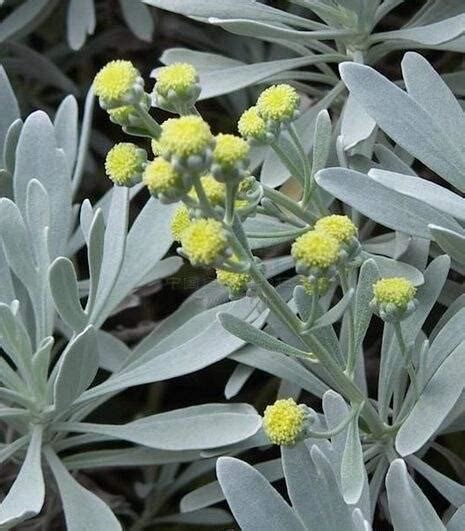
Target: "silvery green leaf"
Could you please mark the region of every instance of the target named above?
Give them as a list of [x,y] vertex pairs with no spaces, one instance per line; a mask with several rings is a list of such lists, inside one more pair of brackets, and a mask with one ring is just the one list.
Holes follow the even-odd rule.
[[92,382],[98,370],[99,363],[98,356],[98,348],[94,330],[92,326],[89,326],[69,343],[67,348],[61,356],[58,366],[58,370],[54,384],[53,392],[55,409],[59,411],[63,410],[73,403],[88,387]]
[[59,430],[86,433],[94,433],[106,435],[154,448],[169,450],[187,450],[206,449],[235,443],[252,436],[259,430],[262,420],[253,407],[247,404],[205,404],[207,405],[194,406],[151,416],[122,425],[79,423],[68,422],[55,426]]
[[[348,417],[349,413],[348,405],[341,395],[332,390],[329,390],[324,394],[322,404],[325,419],[328,430],[333,430],[337,427]],[[331,445],[334,452],[337,463],[336,469],[339,471],[345,447],[348,434],[348,427],[345,427],[341,432],[331,437]]]
[[227,331],[246,342],[273,352],[277,352],[298,358],[310,358],[307,353],[291,346],[242,320],[230,314],[222,312],[218,314],[218,319]]
[[254,371],[254,367],[243,365],[239,363],[235,368],[231,374],[225,387],[224,394],[226,399],[229,400],[238,394],[243,387]]
[[[102,210],[97,208],[90,224],[87,238],[87,255],[89,270],[90,286],[85,312],[90,315],[94,306],[99,285],[104,254],[105,232],[105,225]],[[81,216],[81,225],[83,228],[84,222],[83,223],[84,216]]]
[[129,209],[128,188],[115,186],[113,188],[111,204],[107,222],[103,250],[103,256],[101,264],[101,268],[95,300],[90,317],[91,322],[101,324],[102,316],[101,312],[103,311],[112,295],[114,288],[123,265],[127,239],[128,209]]
[[80,485],[68,471],[56,454],[48,447],[45,453],[47,460],[57,484],[64,510],[66,526],[69,531],[81,531],[84,529],[98,529],[112,531],[123,529],[117,519],[106,503],[94,494]]
[[375,261],[371,259],[364,261],[361,267],[356,291],[354,307],[355,322],[354,345],[354,351],[358,352],[361,347],[372,316],[372,311],[369,305],[373,297],[373,293],[372,286],[381,275]]
[[424,276],[418,269],[406,263],[391,259],[387,257],[366,253],[362,253],[363,257],[374,261],[379,271],[380,277],[390,277],[401,276],[408,279],[416,286],[422,285],[424,282]]
[[124,18],[132,32],[140,39],[146,41],[151,41],[154,29],[154,24],[151,11],[141,2],[135,2],[132,0],[120,0],[120,3]]
[[338,303],[316,320],[311,329],[312,331],[321,328],[325,327],[330,326],[336,322],[341,319],[345,311],[351,303],[354,294],[354,290],[350,288],[347,292]]
[[427,239],[431,236],[427,226],[432,223],[461,233],[461,227],[453,218],[418,200],[407,196],[386,187],[369,176],[352,170],[340,168],[332,168],[320,171],[317,175],[317,181],[322,188],[355,208],[368,217],[392,229]]
[[405,175],[417,175],[407,163],[406,163],[391,150],[382,144],[375,144],[374,149],[374,153],[379,161],[381,169],[399,173]]
[[50,206],[49,197],[45,189],[39,181],[32,179],[27,186],[26,199],[26,210],[25,214],[30,236],[31,245],[35,255],[35,261],[38,267],[38,273],[42,279],[45,275],[45,272],[50,262],[49,252],[48,237],[50,222]]
[[331,144],[332,128],[331,119],[327,110],[323,109],[318,114],[315,123],[315,129],[313,143],[312,174],[315,175],[318,171],[326,166],[330,154]]
[[11,307],[0,302],[0,342],[3,348],[9,355],[18,367],[23,367],[27,365],[32,355],[32,351],[31,340],[27,331],[19,315],[13,311]]
[[367,480],[363,458],[363,454],[358,426],[358,416],[357,414],[349,425],[347,432],[347,436],[341,464],[341,486],[344,499],[348,504],[356,504],[361,497],[364,486]]
[[454,316],[461,310],[465,307],[465,296],[463,293],[453,301],[437,322],[435,326],[430,334],[429,339],[432,343],[438,335]]
[[450,257],[461,265],[465,265],[465,235],[463,235],[448,229],[434,225],[430,225],[429,228],[434,239],[438,244]]
[[[9,127],[17,120],[21,118],[17,101],[5,71],[1,65],[0,68],[0,107],[2,111],[0,119],[0,152],[3,153],[5,140]],[[6,161],[5,157],[3,157],[2,168]],[[1,23],[0,25],[0,32],[1,30]]]
[[70,47],[74,50],[80,49],[86,41],[87,35],[93,34],[96,24],[94,0],[70,0],[67,15],[67,36]]
[[51,357],[51,350],[54,345],[54,339],[50,336],[42,340],[34,354],[32,360],[32,367],[34,371],[38,376],[37,381],[41,384],[44,394],[46,393],[46,383],[49,370],[50,363]]
[[437,369],[427,382],[422,391],[419,399],[398,432],[396,439],[396,448],[400,455],[404,456],[415,452],[421,448],[435,433],[452,408],[462,392],[465,384],[465,342],[462,342],[444,361]]
[[211,17],[228,18],[237,18],[238,16],[252,20],[273,21],[283,24],[287,23],[292,24],[298,24],[302,23],[302,18],[287,12],[259,3],[254,0],[238,0],[232,3],[228,0],[197,0],[194,2],[187,2],[183,0],[144,0],[144,2],[150,5],[189,17],[203,18],[207,19]]
[[10,125],[6,132],[3,145],[3,164],[7,175],[4,176],[2,186],[2,196],[7,197],[11,199],[13,196],[13,184],[11,178],[14,173],[16,158],[16,150],[23,124],[22,120],[18,118]]
[[226,526],[233,523],[232,518],[229,513],[222,509],[214,508],[209,508],[207,509],[203,509],[189,513],[181,514],[174,514],[155,518],[152,522],[154,524],[161,524],[165,523],[178,524],[203,525],[214,526]]
[[11,269],[23,284],[30,289],[34,289],[35,280],[36,274],[35,263],[25,225],[22,217],[16,205],[8,199],[4,198],[0,200],[0,232],[3,242],[6,259]]
[[31,438],[25,458],[20,470],[12,486],[0,505],[0,525],[10,529],[20,522],[36,515],[41,511],[44,502],[45,494],[45,487],[41,464],[42,426],[36,425],[32,431]]
[[145,447],[130,448],[107,450],[98,450],[82,452],[65,457],[63,461],[68,470],[74,470],[91,469],[105,467],[129,467],[157,465],[171,463],[178,463],[189,462],[200,458],[200,452],[196,451],[174,451],[154,449]]
[[175,274],[184,264],[184,260],[179,256],[168,256],[170,257],[161,260],[157,263],[150,270],[139,282],[138,287],[142,287],[156,282],[169,277]]
[[[186,331],[178,330],[150,350],[145,351],[143,355],[101,384],[87,391],[82,397],[83,401],[134,386],[175,377],[201,369],[226,357],[243,345],[243,341],[227,333],[215,315],[218,309],[209,314],[208,324],[199,330],[198,321],[194,319],[186,325]],[[266,315],[256,312],[257,302],[253,299],[241,299],[240,301],[229,303],[228,311],[242,318],[248,318],[257,326],[262,326]]]
[[369,171],[369,176],[384,186],[412,198],[417,199],[439,210],[460,220],[465,220],[464,207],[465,209],[465,200],[457,194],[445,188],[425,179],[410,175],[404,175],[388,171],[374,169]]
[[435,511],[426,497],[408,474],[404,461],[400,459],[396,459],[390,466],[389,470],[386,477],[386,485],[391,519],[396,531],[411,531],[413,528],[416,531],[445,531],[445,528]]
[[391,40],[402,41],[409,41],[429,46],[434,46],[451,41],[462,35],[465,31],[464,27],[465,23],[465,15],[462,14],[437,22],[423,26],[419,26],[386,32],[378,33],[373,40],[374,42],[379,41],[387,41]]
[[131,351],[123,342],[113,335],[104,331],[100,330],[96,332],[99,357],[99,364],[102,368],[111,372],[116,372],[121,368],[123,364],[131,355]]
[[[241,529],[245,531],[254,531],[258,529],[267,529],[271,531],[281,531],[285,529],[289,531],[303,531],[304,527],[295,513],[278,493],[259,472],[249,465],[237,459],[229,457],[223,457],[218,460],[217,467],[217,476],[232,512]],[[254,497],[254,503],[250,504],[250,492]]]
[[15,201],[20,211],[25,213],[28,183],[35,178],[43,185],[49,197],[50,211],[49,246],[50,255],[52,259],[65,253],[70,228],[71,214],[71,193],[70,170],[67,165],[65,156],[62,150],[57,149],[55,130],[47,115],[39,110],[30,115],[26,120],[22,129],[17,148],[14,181],[14,187]]
[[249,345],[247,345],[229,357],[240,363],[265,371],[273,375],[298,385],[303,389],[316,396],[320,397],[328,390],[328,386],[296,360],[284,354],[280,354]]
[[464,12],[462,0],[449,0],[445,1],[441,0],[429,0],[423,8],[418,11],[408,25],[423,26],[427,24],[455,16]]
[[284,132],[279,137],[276,143],[281,152],[285,154],[286,160],[282,160],[273,148],[267,151],[261,171],[260,181],[264,184],[273,188],[277,187],[290,178],[291,175],[302,176],[304,171],[301,157],[298,152],[295,145],[291,140],[288,133]]
[[463,143],[456,135],[452,138],[448,136],[441,124],[436,122],[434,117],[409,95],[396,86],[374,70],[369,67],[353,63],[343,63],[340,68],[342,77],[351,92],[368,113],[389,136],[405,149],[446,180],[462,191],[465,191],[465,157],[463,153]]
[[84,312],[80,302],[77,278],[73,263],[68,258],[60,257],[55,260],[51,265],[49,271],[49,276],[50,288],[54,301],[56,309],[65,323],[74,331],[81,331],[87,324],[88,317]]
[[[222,55],[192,50],[185,48],[171,48],[164,51],[160,58],[160,62],[166,65],[181,62],[187,62],[191,64],[200,72],[206,71],[222,70],[226,68],[234,67],[244,65],[245,63],[235,59]],[[152,78],[159,69],[155,69],[151,74]]]
[[[225,500],[225,496],[218,481],[214,481],[206,484],[187,494],[181,499],[180,508],[182,512],[188,512],[198,510],[220,502]],[[270,482],[274,482],[283,478],[283,471],[281,459],[275,459],[270,461],[266,461],[258,464],[253,467]]]
[[[99,322],[103,322],[107,314],[138,286],[167,252],[173,241],[169,227],[174,209],[173,205],[163,205],[157,200],[151,197],[139,214],[128,233],[123,262],[117,279],[109,294],[108,301],[105,306],[105,310],[98,318]],[[105,277],[109,274],[102,265]],[[109,222],[110,233],[113,230]]]
[[460,531],[464,528],[465,524],[465,505],[460,506],[449,521],[447,525],[447,531]]
[[[341,133],[344,150],[350,150],[354,148],[360,143],[368,139],[372,134],[376,126],[376,122],[368,115],[364,109],[353,96],[350,94],[345,104],[342,116]],[[323,169],[324,166],[320,168],[318,169]]]
[[65,98],[60,105],[55,116],[54,123],[57,147],[63,149],[66,156],[66,161],[68,165],[70,175],[73,170],[76,158],[78,145],[78,107],[77,102],[74,96],[70,95]]
[[313,64],[318,61],[315,56],[308,56],[294,58],[260,62],[227,68],[221,70],[209,71],[200,74],[200,83],[202,91],[198,100],[205,100],[217,96],[230,93],[243,88],[260,83],[275,75],[286,71]]
[[452,504],[456,507],[459,507],[465,504],[465,487],[436,470],[414,455],[410,455],[406,460],[408,464],[412,466],[415,470],[431,483],[438,492]]
[[2,20],[0,24],[0,43],[12,37],[21,30],[28,25],[42,13],[47,6],[49,0],[27,0],[18,7]]
[[8,460],[14,455],[21,449],[28,444],[30,436],[26,435],[21,437],[10,443],[3,446],[0,451],[0,464],[5,462]]

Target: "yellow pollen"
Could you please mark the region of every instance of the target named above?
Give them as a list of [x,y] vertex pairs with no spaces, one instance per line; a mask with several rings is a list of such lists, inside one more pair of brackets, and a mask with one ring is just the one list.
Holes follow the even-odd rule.
[[155,87],[156,91],[162,95],[167,96],[170,91],[173,91],[181,95],[187,93],[198,80],[198,75],[196,69],[191,64],[185,63],[174,63],[174,64],[161,68],[158,74],[157,81]]
[[138,176],[142,171],[142,164],[139,147],[134,144],[130,143],[118,143],[107,153],[105,164],[106,175],[116,184],[120,186],[127,186],[131,184],[136,176]]
[[[204,190],[206,196],[210,203],[214,206],[224,206],[225,197],[226,189],[224,184],[217,181],[212,175],[209,174],[201,177],[201,183]],[[189,194],[193,199],[197,199],[197,195],[194,188]]]
[[262,92],[257,101],[257,108],[260,115],[266,120],[272,120],[282,122],[287,121],[292,119],[299,105],[299,97],[295,89],[289,85],[285,84],[281,84],[277,85],[274,85]]
[[328,234],[334,238],[339,242],[348,242],[357,235],[357,228],[350,219],[350,218],[344,215],[331,215],[322,218],[317,221],[315,225],[315,230]]
[[130,61],[120,60],[115,60],[110,62],[99,71],[94,80],[94,92],[99,97],[110,102],[114,102],[122,99],[133,87],[140,74]]
[[327,268],[337,263],[339,256],[339,242],[331,236],[318,231],[309,231],[296,239],[292,246],[291,253],[296,262],[300,262],[307,267],[314,267]]
[[186,158],[192,155],[203,155],[205,151],[213,141],[213,137],[208,124],[199,117],[195,116],[184,116],[184,117],[168,119],[162,125],[162,133],[158,142],[157,148],[163,156],[175,155],[179,157]]
[[266,124],[262,117],[258,113],[257,107],[253,106],[244,112],[240,118],[238,124],[238,130],[241,135],[242,136],[247,139],[249,138],[259,140],[264,138],[266,134]]
[[192,265],[211,266],[215,264],[225,253],[228,243],[227,237],[221,223],[213,219],[196,219],[191,222],[188,228],[184,230],[181,238],[182,248],[192,264]]
[[249,145],[241,138],[237,136],[229,134],[218,134],[216,137],[216,142],[213,154],[213,159],[218,163],[225,166],[232,166],[241,161],[245,160],[249,152]]
[[158,157],[147,165],[143,174],[143,181],[151,193],[169,193],[172,189],[182,185],[182,178],[176,171],[171,164],[161,157]]
[[226,271],[218,269],[217,268],[216,273],[217,279],[219,283],[227,288],[234,294],[238,294],[246,290],[248,284],[251,280],[250,274],[246,273],[239,273]]
[[180,242],[184,232],[188,227],[191,221],[187,207],[183,203],[176,208],[171,221],[171,233],[174,240]]
[[375,301],[379,304],[392,304],[399,308],[404,308],[414,299],[416,292],[415,286],[407,279],[403,277],[393,277],[391,278],[383,278],[377,281],[373,286],[373,290]]
[[292,398],[278,400],[272,405],[267,406],[264,413],[263,424],[263,428],[266,434],[272,443],[279,445],[288,446],[295,444],[303,429],[305,418],[305,414],[302,408]]

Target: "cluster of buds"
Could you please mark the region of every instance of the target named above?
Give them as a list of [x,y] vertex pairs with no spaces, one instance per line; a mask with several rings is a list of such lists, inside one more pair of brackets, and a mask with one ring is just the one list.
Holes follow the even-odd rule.
[[303,404],[298,404],[291,398],[278,400],[273,404],[266,407],[263,419],[263,429],[269,440],[274,444],[284,446],[293,446],[298,442],[306,438],[308,429],[311,423],[312,418],[308,407]]
[[287,128],[291,122],[295,120],[299,115],[299,110],[300,99],[298,94],[294,88],[287,84],[274,85],[263,91],[260,95],[255,106],[251,107],[243,113],[238,123],[238,128],[240,135],[253,144],[266,144],[274,141],[283,129]]
[[373,298],[370,305],[374,312],[378,314],[385,322],[399,322],[403,320],[413,313],[419,302],[415,299],[416,289],[412,282],[403,277],[392,277],[390,278],[383,278],[377,281],[373,286]]
[[187,63],[173,63],[175,64],[160,68],[157,74],[157,80],[153,89],[152,98],[154,105],[169,112],[177,113],[181,115],[189,114],[193,108],[200,94],[201,90],[198,73],[192,65]]
[[294,259],[297,272],[303,276],[302,283],[306,292],[312,295],[320,295],[325,293],[341,267],[346,268],[355,265],[357,256],[360,252],[360,245],[357,239],[357,228],[347,216],[337,215],[332,215],[321,218],[317,221],[313,229],[298,237],[292,245],[291,253]]

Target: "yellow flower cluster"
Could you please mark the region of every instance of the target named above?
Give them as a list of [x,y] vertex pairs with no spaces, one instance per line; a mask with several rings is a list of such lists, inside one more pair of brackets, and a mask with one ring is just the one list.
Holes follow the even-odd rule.
[[143,170],[143,164],[145,160],[144,151],[134,144],[130,143],[118,143],[107,153],[105,164],[106,175],[116,184],[120,186],[130,186],[139,181]]
[[296,239],[291,248],[291,253],[295,261],[300,263],[305,267],[316,267],[325,269],[336,264],[339,257],[339,242],[330,235],[320,231],[313,230],[307,232]]
[[300,99],[295,89],[287,84],[281,84],[277,85],[274,85],[263,91],[257,101],[257,109],[262,118],[266,120],[271,120],[279,122],[285,122],[293,119],[294,115],[298,108]]
[[171,233],[174,240],[180,242],[182,238],[183,233],[188,227],[191,222],[190,216],[187,208],[183,203],[176,208],[171,221]]
[[331,236],[339,242],[348,242],[357,235],[357,228],[350,219],[350,218],[344,215],[331,215],[322,218],[317,221],[314,228],[318,231],[325,233]]
[[155,195],[162,194],[169,194],[172,190],[182,186],[182,176],[175,170],[171,164],[161,157],[158,157],[146,166],[143,176],[143,181],[150,192]]
[[140,76],[139,72],[130,61],[120,60],[114,60],[105,65],[98,73],[95,78],[93,86],[95,94],[110,106],[120,103],[129,93],[134,87],[137,81]]
[[408,304],[413,301],[416,293],[416,288],[409,280],[403,277],[393,277],[389,278],[383,278],[377,281],[373,286],[374,301],[380,305],[387,304],[391,304],[400,309],[406,308]]
[[263,428],[267,436],[271,442],[278,445],[289,446],[294,445],[297,441],[303,430],[305,422],[305,413],[302,407],[295,402],[292,398],[278,400],[272,405],[267,406],[264,413],[263,424]]
[[262,141],[265,140],[267,131],[266,128],[266,123],[260,115],[256,106],[252,106],[241,115],[238,124],[238,131],[245,139],[254,139],[258,141]]
[[194,219],[182,233],[181,238],[182,250],[193,265],[198,266],[210,267],[216,265],[224,256],[228,247],[228,241],[227,236],[220,222],[213,219]]
[[[206,196],[210,203],[214,206],[224,206],[226,190],[225,191],[225,186],[223,183],[219,183],[212,175],[209,174],[201,177],[201,183]],[[193,188],[189,194],[192,198],[197,199],[197,194]]]
[[186,158],[190,156],[202,156],[207,148],[213,143],[213,136],[208,125],[202,118],[195,116],[185,116],[178,118],[172,118],[165,121],[162,125],[162,133],[155,148],[166,158],[172,155],[182,158]]
[[232,295],[239,295],[243,294],[246,290],[251,278],[248,273],[240,273],[225,271],[220,269],[216,269],[216,274],[218,282],[229,290]]
[[230,134],[218,134],[216,137],[215,147],[213,151],[213,160],[219,164],[222,165],[231,167],[247,158],[249,151],[249,145],[240,137]]
[[161,68],[158,73],[155,89],[158,93],[167,96],[172,91],[178,94],[187,94],[198,81],[198,75],[196,69],[191,64],[185,63],[174,63],[174,64]]

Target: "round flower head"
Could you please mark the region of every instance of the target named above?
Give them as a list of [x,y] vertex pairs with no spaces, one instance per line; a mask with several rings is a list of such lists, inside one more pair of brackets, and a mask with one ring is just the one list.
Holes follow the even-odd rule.
[[371,303],[372,308],[379,314],[382,319],[389,322],[403,319],[409,315],[415,310],[417,302],[415,299],[416,289],[414,285],[407,279],[403,277],[394,277],[390,278],[383,278],[377,281],[373,286],[373,293],[374,297]]
[[[208,200],[212,206],[219,206],[224,207],[225,197],[225,188],[224,184],[218,182],[212,175],[209,174],[201,177],[201,183],[206,196]],[[197,194],[194,188],[189,194],[192,198],[197,200]]]
[[249,146],[245,140],[240,137],[230,134],[217,134],[215,147],[213,151],[212,172],[213,176],[220,182],[231,181],[238,181],[245,176],[248,163]]
[[122,106],[129,103],[134,103],[140,99],[143,95],[143,81],[138,70],[133,65],[130,61],[120,60],[115,60],[110,62],[99,71],[94,80],[93,86],[95,94],[99,97],[102,107],[108,109]]
[[158,198],[165,203],[169,203],[177,201],[186,193],[186,187],[182,177],[170,163],[160,156],[146,166],[143,176],[143,181],[152,195]]
[[291,253],[296,264],[296,272],[306,275],[320,276],[323,272],[326,277],[327,273],[334,269],[339,259],[340,244],[336,239],[329,235],[322,232],[313,230],[307,232],[296,239],[291,248]]
[[193,106],[199,95],[201,90],[197,71],[191,64],[185,63],[176,63],[163,67],[159,70],[155,86],[153,95],[157,105],[162,108],[172,112],[184,112]]
[[171,221],[171,233],[173,237],[174,241],[180,242],[184,232],[188,227],[191,222],[190,216],[187,208],[183,203],[176,208]]
[[251,280],[251,276],[247,273],[239,272],[231,272],[218,269],[217,268],[216,273],[217,279],[220,284],[227,288],[232,299],[238,298],[245,295],[247,291],[248,285]]
[[272,405],[267,406],[264,413],[263,424],[263,428],[268,438],[273,444],[285,446],[292,446],[304,437],[308,418],[308,414],[305,409],[305,406],[299,405],[291,398],[278,400]]
[[229,253],[228,240],[225,232],[221,223],[213,219],[206,219],[202,218],[193,220],[187,229],[183,231],[181,239],[182,249],[179,251],[188,258],[192,265],[197,266],[209,267],[220,266]]
[[260,115],[256,106],[253,106],[244,112],[241,116],[238,123],[238,130],[241,136],[252,143],[266,143],[267,139],[267,129],[265,120]]
[[257,101],[257,108],[260,115],[266,122],[273,122],[281,124],[288,123],[297,117],[298,108],[300,99],[295,89],[287,84],[279,84],[270,87],[262,92]]
[[157,148],[162,156],[184,170],[193,173],[203,173],[209,164],[211,156],[211,150],[214,140],[208,124],[199,117],[195,116],[184,116],[182,117],[169,119],[162,124],[162,132],[158,141]]
[[314,228],[318,231],[328,234],[334,238],[340,243],[344,242],[348,243],[353,238],[357,236],[357,228],[347,215],[331,215],[322,218],[317,221]]
[[118,143],[108,153],[106,157],[105,166],[106,174],[116,185],[123,186],[132,186],[141,180],[146,160],[146,152],[134,144],[130,143]]

